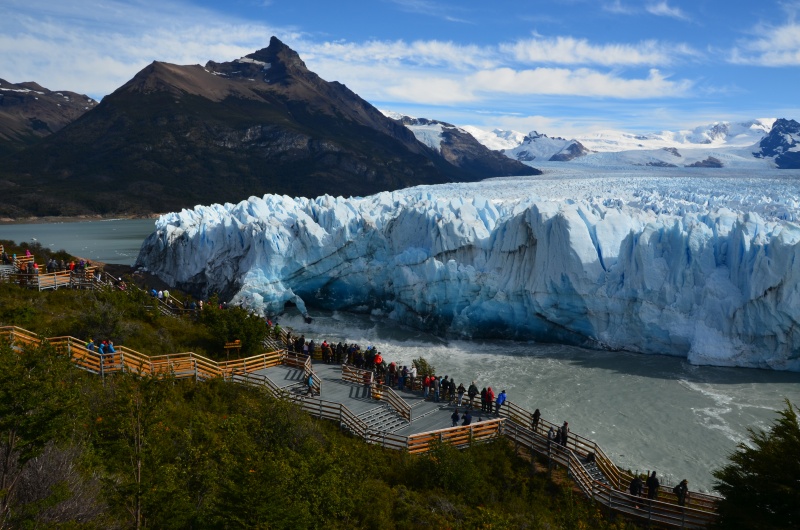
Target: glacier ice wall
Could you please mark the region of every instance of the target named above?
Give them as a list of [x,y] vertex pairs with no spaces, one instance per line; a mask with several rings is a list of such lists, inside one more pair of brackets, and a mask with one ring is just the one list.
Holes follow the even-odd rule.
[[280,312],[288,301],[306,307],[379,312],[400,322],[444,334],[480,338],[497,337],[566,342],[633,351],[686,356],[691,363],[800,370],[800,226],[793,221],[799,210],[794,182],[737,178],[704,180],[683,176],[649,179],[619,177],[587,179],[551,178],[499,179],[472,184],[421,187],[362,198],[321,197],[313,199],[268,195],[234,204],[203,206],[161,216],[136,262],[175,286],[206,296],[215,291],[262,313]]

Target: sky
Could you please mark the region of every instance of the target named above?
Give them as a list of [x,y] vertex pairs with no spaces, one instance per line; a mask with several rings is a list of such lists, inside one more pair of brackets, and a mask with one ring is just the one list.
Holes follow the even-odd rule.
[[297,52],[309,68],[328,81],[339,81],[380,109],[487,129],[499,128],[569,137],[601,130],[651,132],[692,128],[719,121],[740,121],[772,117],[800,119],[800,0],[529,0],[525,1],[421,0],[226,0],[0,0],[0,77],[10,82],[34,81],[51,90],[72,90],[101,100],[154,60],[182,64],[230,61],[267,46],[273,34]]

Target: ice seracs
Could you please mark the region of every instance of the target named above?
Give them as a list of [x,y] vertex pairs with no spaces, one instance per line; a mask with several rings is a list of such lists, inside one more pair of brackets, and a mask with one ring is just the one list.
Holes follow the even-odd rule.
[[313,199],[268,195],[234,204],[203,206],[162,216],[144,244],[137,262],[168,282],[202,296],[217,292],[237,303],[265,313],[279,312],[290,302],[312,312],[315,307],[359,311],[379,311],[399,322],[453,336],[507,338],[570,342],[598,347],[684,356],[692,363],[800,370],[800,228],[798,220],[800,193],[793,179],[726,170],[686,170],[653,168],[646,175],[624,172],[568,171],[552,167],[545,177],[505,178],[470,184],[419,187],[361,198],[321,197]]

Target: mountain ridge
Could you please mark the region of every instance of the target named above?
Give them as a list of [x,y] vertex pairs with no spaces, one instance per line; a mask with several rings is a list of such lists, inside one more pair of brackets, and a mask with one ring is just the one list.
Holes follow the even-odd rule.
[[[537,174],[538,170],[513,161],[499,161],[496,173],[484,173],[485,166],[456,165],[418,141],[408,129],[386,117],[340,82],[327,82],[306,68],[299,55],[273,36],[269,46],[234,61],[183,66],[154,61],[92,109],[56,133],[8,158],[0,183],[7,200],[0,204],[0,213],[12,217],[23,215],[73,215],[88,212],[112,215],[134,215],[177,210],[199,204],[241,200],[249,196],[273,193],[297,196],[340,195],[365,195],[423,184],[478,180],[495,176]],[[480,155],[496,162],[496,154],[476,142]]]

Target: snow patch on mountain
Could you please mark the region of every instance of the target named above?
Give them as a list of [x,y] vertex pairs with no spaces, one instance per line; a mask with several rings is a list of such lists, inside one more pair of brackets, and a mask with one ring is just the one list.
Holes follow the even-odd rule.
[[136,261],[169,283],[204,296],[213,291],[232,296],[232,301],[265,313],[280,311],[288,301],[302,309],[315,307],[364,311],[377,310],[402,323],[447,335],[561,341],[608,348],[683,356],[693,363],[800,370],[800,211],[800,195],[794,174],[747,170],[648,168],[647,172],[617,171],[550,163],[545,176],[500,178],[477,183],[424,186],[361,198],[321,197],[313,199],[268,195],[234,204],[203,206],[161,216]]
[[501,150],[503,151],[516,148],[523,142],[526,137],[524,133],[511,130],[495,129],[491,131],[487,131],[478,127],[472,126],[462,126],[462,129],[473,136],[477,140],[488,148],[494,150]]
[[584,146],[575,140],[568,140],[559,137],[551,138],[546,135],[534,131],[525,136],[521,144],[515,148],[506,150],[505,154],[510,157],[524,162],[557,161],[569,161],[584,155],[588,153]]

